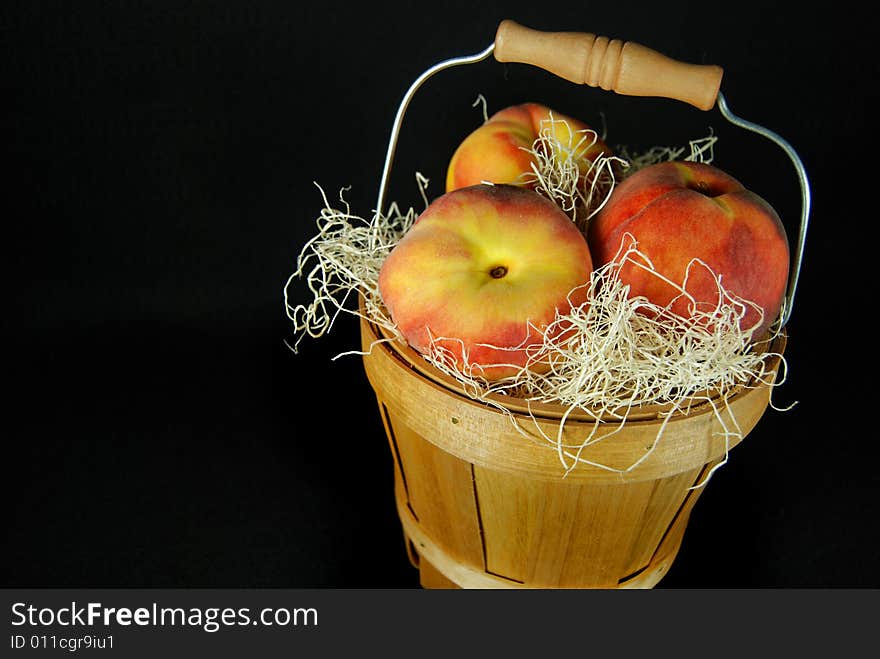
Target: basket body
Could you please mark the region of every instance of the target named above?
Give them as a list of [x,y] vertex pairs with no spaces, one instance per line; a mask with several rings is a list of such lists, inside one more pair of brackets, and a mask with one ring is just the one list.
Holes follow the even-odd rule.
[[[384,337],[376,326],[362,319],[361,328],[365,371],[375,392],[394,462],[396,502],[411,562],[420,569],[422,586],[476,588],[651,588],[664,576],[679,549],[691,510],[704,487],[694,488],[725,455],[734,440],[725,441],[719,416],[708,403],[671,417],[651,453],[630,471],[616,471],[580,463],[567,475],[556,448],[546,437],[556,438],[564,408],[545,405],[513,413],[516,425],[508,414],[466,396],[455,382],[426,363],[410,349],[395,342],[375,343]],[[640,460],[657,437],[662,422],[655,408],[641,411],[623,426],[616,422],[602,422],[600,431],[616,434],[591,446],[580,457],[622,470]],[[743,438],[757,422],[769,403],[769,385],[738,390],[716,407],[728,428],[733,425]],[[585,414],[567,418],[563,434],[573,442],[593,431],[595,419]]]

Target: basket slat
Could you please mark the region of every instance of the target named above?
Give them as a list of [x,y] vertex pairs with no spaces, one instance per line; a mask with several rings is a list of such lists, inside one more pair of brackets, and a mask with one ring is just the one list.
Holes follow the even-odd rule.
[[[677,516],[682,515],[686,516],[702,490],[687,490],[696,483],[706,468],[685,472],[677,476],[655,481],[651,484],[652,491],[641,517],[636,522],[636,531],[622,570],[622,575],[632,575],[645,568],[660,554],[666,553],[660,547],[665,538],[671,532]],[[681,534],[677,538],[680,543]]]
[[483,554],[477,509],[473,493],[473,479],[471,465],[425,441],[404,424],[395,423],[392,417],[391,425],[405,476],[407,503],[418,522],[424,529],[429,529],[433,537],[444,539],[444,549],[451,556],[458,560],[477,566],[483,565]]

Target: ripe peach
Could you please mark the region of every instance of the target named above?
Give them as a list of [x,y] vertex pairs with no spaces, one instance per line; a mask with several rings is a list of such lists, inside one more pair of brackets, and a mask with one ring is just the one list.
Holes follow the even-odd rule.
[[386,259],[380,271],[379,286],[381,297],[394,322],[410,346],[424,354],[430,350],[432,340],[450,352],[461,370],[466,362],[476,368],[474,374],[492,380],[515,374],[542,345],[541,331],[555,319],[557,310],[564,312],[586,301],[586,286],[593,266],[585,237],[555,204],[533,191],[509,185],[476,185],[449,192],[433,201]]
[[543,105],[532,103],[526,103],[502,109],[464,139],[453,155],[447,171],[446,192],[484,182],[524,185],[524,175],[530,173],[534,157],[529,151],[544,128],[550,129],[560,144],[572,150],[572,156],[578,161],[582,171],[586,172],[592,162],[603,153],[611,153],[610,149],[596,134],[595,141],[591,132],[586,134],[579,132],[593,130],[581,121],[556,112]]
[[[650,259],[658,273],[681,285],[691,259],[701,259],[721,280],[722,287],[730,293],[759,306],[763,311],[763,320],[753,333],[756,338],[762,335],[778,316],[788,280],[789,248],[786,232],[776,212],[767,202],[720,169],[706,164],[687,162],[669,162],[645,167],[622,181],[589,226],[588,239],[596,268],[610,262],[618,252],[627,233],[637,240],[637,249]],[[674,299],[680,291],[661,279],[632,264],[626,264],[621,269],[620,278],[631,287],[630,296],[645,296],[653,303],[671,308],[674,313],[686,317],[691,314],[686,298]],[[703,267],[692,268],[686,289],[701,308],[714,309],[718,300],[718,287],[713,277]],[[743,330],[755,326],[760,318],[759,312],[749,306],[740,324]]]

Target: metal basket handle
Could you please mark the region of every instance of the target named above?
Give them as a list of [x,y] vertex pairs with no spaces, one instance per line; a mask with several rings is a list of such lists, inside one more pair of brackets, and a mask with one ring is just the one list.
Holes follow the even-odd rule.
[[412,84],[402,99],[392,127],[375,209],[378,214],[384,207],[389,177],[404,114],[413,96],[426,80],[441,71],[452,67],[480,62],[494,54],[496,61],[531,64],[572,82],[597,87],[624,95],[668,98],[685,102],[702,110],[710,110],[717,104],[722,116],[732,124],[763,136],[784,150],[796,170],[801,190],[801,221],[797,240],[794,245],[793,261],[784,302],[780,326],[784,327],[790,318],[802,263],[811,203],[810,186],[805,168],[795,149],[777,133],[733,114],[720,90],[723,68],[713,65],[698,65],[677,61],[639,44],[587,33],[567,32],[543,32],[524,27],[510,20],[504,20],[499,25],[494,42],[480,53],[442,61],[423,72]]

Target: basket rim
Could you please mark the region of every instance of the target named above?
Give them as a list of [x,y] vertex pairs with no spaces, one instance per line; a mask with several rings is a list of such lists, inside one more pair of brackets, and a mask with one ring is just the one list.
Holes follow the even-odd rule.
[[[493,393],[480,398],[471,397],[463,383],[434,366],[402,339],[367,317],[364,293],[359,293],[359,309],[362,323],[379,344],[386,347],[393,356],[418,374],[454,395],[472,402],[485,401],[499,406],[510,412],[533,417],[539,420],[558,421],[564,418],[573,421],[595,422],[596,421],[619,423],[624,417],[627,422],[654,421],[676,408],[674,416],[689,416],[710,410],[714,402],[723,400],[732,401],[754,389],[770,386],[767,382],[752,379],[747,383],[738,384],[724,392],[718,391],[701,391],[686,399],[686,405],[663,404],[637,405],[619,414],[593,409],[577,407],[573,409],[560,403],[549,403],[534,401],[498,393]],[[752,345],[763,345],[761,352],[769,354],[768,372],[777,372],[787,341],[787,331],[783,327],[775,337],[758,340]]]

